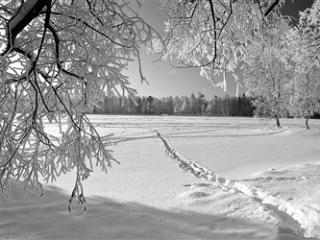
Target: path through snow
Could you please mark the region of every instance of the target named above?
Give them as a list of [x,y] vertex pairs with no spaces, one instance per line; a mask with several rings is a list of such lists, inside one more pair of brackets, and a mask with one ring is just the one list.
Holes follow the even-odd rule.
[[164,145],[166,150],[171,158],[178,162],[178,166],[185,171],[189,172],[198,178],[206,180],[215,183],[216,186],[229,191],[238,191],[249,196],[274,212],[278,220],[279,227],[285,229],[289,229],[296,234],[299,235],[303,233],[305,237],[313,237],[320,238],[320,207],[318,204],[306,205],[297,205],[292,202],[282,198],[277,192],[275,193],[268,192],[262,189],[241,181],[236,181],[220,176],[194,161],[188,160],[181,156],[163,136],[157,131],[156,132],[158,137],[160,138]]

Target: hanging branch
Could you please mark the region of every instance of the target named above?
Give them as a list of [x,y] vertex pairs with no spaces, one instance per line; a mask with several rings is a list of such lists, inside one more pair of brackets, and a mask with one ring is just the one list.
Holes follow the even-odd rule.
[[[93,160],[105,172],[116,161],[106,147],[109,142],[106,136],[102,140],[86,115],[101,103],[106,93],[117,93],[119,87],[131,94],[128,78],[123,73],[132,57],[138,58],[141,79],[146,80],[143,76],[139,49],[143,46],[153,49],[153,39],[161,40],[159,34],[132,11],[130,4],[125,1],[97,0],[75,1],[27,0],[25,1],[9,1],[5,4],[0,4],[0,28],[7,30],[5,36],[0,36],[0,45],[5,47],[1,53],[0,86],[0,180],[3,187],[9,178],[23,181],[24,185],[41,187],[38,179],[40,175],[47,181],[53,181],[61,174],[74,169],[78,172],[70,199],[77,198],[80,203],[85,203],[82,182],[90,176],[93,166]],[[60,130],[57,137],[48,134],[46,119],[51,123],[58,123]],[[65,129],[61,128],[63,124],[67,125]]]

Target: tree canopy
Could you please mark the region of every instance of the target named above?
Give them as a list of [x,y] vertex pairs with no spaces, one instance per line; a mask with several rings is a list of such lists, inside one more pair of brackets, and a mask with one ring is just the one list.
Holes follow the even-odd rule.
[[220,73],[231,72],[238,79],[237,67],[239,63],[245,55],[247,47],[268,28],[272,28],[273,24],[279,20],[280,14],[279,8],[285,2],[281,0],[273,1],[268,0],[256,1],[211,0],[203,1],[191,0],[175,1],[166,0],[165,5],[168,10],[168,19],[166,22],[166,28],[167,36],[165,40],[165,46],[163,58],[169,61],[172,66],[179,68],[200,68],[200,75],[205,77],[218,86],[226,87],[224,74],[224,82],[221,82],[214,76]]
[[[158,34],[134,12],[129,1],[95,0],[7,0],[0,3],[0,48],[1,52],[0,87],[0,186],[4,187],[9,177],[22,180],[27,184],[41,186],[39,174],[46,180],[53,180],[62,173],[75,168],[77,175],[72,196],[84,201],[81,181],[89,176],[93,165],[99,165],[105,172],[114,160],[106,147],[107,143],[101,139],[84,113],[93,108],[104,99],[105,94],[113,94],[122,90],[132,94],[135,90],[128,87],[128,77],[122,74],[130,59],[137,58],[140,63],[139,50],[142,45],[152,47],[153,40]],[[60,135],[50,135],[45,127],[47,121],[51,123],[68,124],[66,129],[60,128]],[[141,81],[145,80],[139,64]]]

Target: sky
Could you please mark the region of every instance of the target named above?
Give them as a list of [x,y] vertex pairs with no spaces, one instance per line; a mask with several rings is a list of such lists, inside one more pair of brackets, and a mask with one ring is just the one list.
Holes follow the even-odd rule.
[[[204,78],[199,75],[199,69],[172,69],[168,63],[159,61],[159,56],[151,55],[147,54],[144,50],[141,55],[143,73],[149,83],[150,84],[141,83],[137,62],[131,62],[126,73],[128,75],[131,87],[137,90],[139,96],[145,96],[163,97],[174,96],[188,96],[192,93],[196,94],[200,92],[205,95],[206,98],[209,99],[215,96],[223,96],[227,94],[231,96],[236,95],[236,85],[233,78],[227,76],[227,90],[226,92],[219,87],[214,87],[210,81]],[[142,6],[139,10],[139,14],[152,26],[159,32],[163,32],[164,26],[164,22],[166,18],[166,12],[160,7],[160,0],[144,0]],[[298,19],[298,12],[307,8],[313,3],[313,0],[287,0],[285,5],[282,9],[283,13],[291,16],[295,19]],[[240,87],[240,93],[246,90]]]

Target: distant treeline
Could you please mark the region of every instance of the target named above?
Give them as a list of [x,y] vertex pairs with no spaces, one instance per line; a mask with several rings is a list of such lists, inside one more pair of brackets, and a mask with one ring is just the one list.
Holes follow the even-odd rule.
[[148,97],[140,97],[136,96],[131,98],[118,96],[107,96],[98,108],[97,106],[92,113],[101,114],[130,114],[145,115],[143,114],[154,115],[166,114],[173,115],[199,115],[222,116],[243,116],[252,117],[254,113],[254,108],[252,104],[252,98],[248,97],[244,94],[240,97],[231,96],[219,97],[215,96],[210,100],[205,99],[203,94],[199,93],[197,96],[193,94],[189,96],[179,97],[174,97],[158,98],[150,96]]

